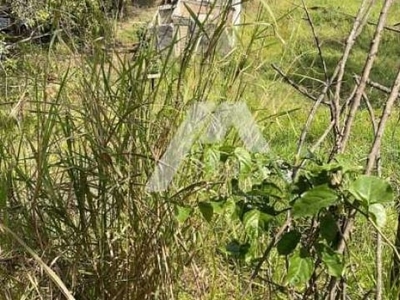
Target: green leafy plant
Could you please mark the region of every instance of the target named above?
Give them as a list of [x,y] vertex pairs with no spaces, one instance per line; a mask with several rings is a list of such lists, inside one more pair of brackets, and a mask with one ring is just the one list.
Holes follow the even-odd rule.
[[[240,259],[253,266],[261,265],[274,248],[279,255],[277,259],[286,262],[287,269],[283,281],[276,283],[305,292],[307,284],[317,273],[325,279],[325,285],[329,282],[329,277],[345,278],[347,270],[345,257],[336,250],[339,234],[338,224],[345,212],[357,207],[365,217],[382,227],[386,219],[385,205],[394,201],[394,193],[389,183],[379,177],[360,175],[358,166],[351,167],[348,163],[338,161],[325,164],[314,157],[310,158],[309,164],[299,172],[294,180],[289,180],[285,174],[287,162],[265,164],[267,156],[261,157],[247,152],[242,148],[232,148],[223,146],[225,153],[220,162],[226,165],[233,163],[238,166],[238,173],[226,183],[230,192],[224,200],[218,203],[218,211],[214,202],[200,202],[199,208],[204,218],[211,223],[214,214],[224,214],[224,209],[231,211],[231,204],[235,206],[234,214],[230,214],[228,222],[234,228],[240,222],[242,230],[241,239],[234,239],[227,244],[226,251],[236,259]],[[240,186],[240,180],[245,177],[250,184],[244,191]],[[288,216],[290,220],[290,226],[283,226],[284,230],[275,236]],[[263,254],[261,245],[270,239],[269,247]],[[265,177],[259,177],[260,166],[267,170]]]

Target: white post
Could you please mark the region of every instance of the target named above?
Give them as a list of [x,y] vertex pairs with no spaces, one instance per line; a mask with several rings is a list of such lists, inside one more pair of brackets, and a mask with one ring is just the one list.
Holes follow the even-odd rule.
[[232,0],[232,6],[234,10],[232,17],[233,18],[232,22],[233,27],[232,46],[233,48],[235,46],[237,37],[236,36],[236,32],[238,29],[238,25],[240,25],[241,19],[242,4],[242,0]]
[[242,5],[242,1],[240,0],[232,0],[232,7],[234,8],[233,19],[233,24],[234,26],[239,25],[241,20],[240,16],[241,16]]

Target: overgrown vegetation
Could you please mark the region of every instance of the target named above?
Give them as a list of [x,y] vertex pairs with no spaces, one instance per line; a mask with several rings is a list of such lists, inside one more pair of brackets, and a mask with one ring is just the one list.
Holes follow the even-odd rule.
[[[153,44],[154,40],[132,16],[117,22],[115,13],[106,13],[116,5],[102,1],[10,1],[16,19],[26,19],[33,29],[26,39],[11,40],[12,32],[2,36],[14,46],[1,56],[0,119],[0,263],[1,299],[340,299],[398,299],[400,290],[399,277],[400,264],[397,202],[399,189],[397,120],[399,32],[394,25],[400,8],[394,1],[339,1],[335,4],[320,0],[306,2],[247,2],[235,49],[225,55],[218,54],[213,43],[201,54],[193,52],[195,41],[190,43],[181,57],[175,57],[172,47],[160,55]],[[148,192],[146,184],[193,104],[201,102],[234,103],[247,103],[269,146],[267,153],[253,153],[244,145],[235,129],[229,130],[223,139],[207,145],[202,138],[196,141],[165,192]],[[44,33],[51,37],[38,43],[33,37]],[[117,45],[134,44],[133,50]],[[224,28],[222,23],[215,36]]]

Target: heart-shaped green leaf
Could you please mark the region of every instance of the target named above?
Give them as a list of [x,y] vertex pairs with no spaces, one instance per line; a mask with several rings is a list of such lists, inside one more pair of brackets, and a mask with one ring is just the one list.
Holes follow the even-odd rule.
[[199,202],[198,205],[200,211],[205,220],[210,223],[212,219],[213,215],[213,208],[211,204],[212,203],[206,202]]
[[378,177],[372,176],[368,176],[365,175],[361,176],[351,184],[349,188],[349,192],[359,201],[365,206],[369,206],[375,203],[385,203],[393,201],[394,197],[392,188],[388,182]]
[[284,234],[279,242],[278,242],[277,246],[277,250],[280,255],[288,255],[292,253],[300,241],[301,235],[298,231],[291,231]]
[[192,208],[188,207],[180,206],[176,206],[175,211],[175,217],[180,224],[184,223],[189,217],[192,212]]
[[321,254],[321,259],[326,267],[327,269],[328,274],[335,277],[339,277],[343,275],[344,266],[340,255],[332,250],[326,247],[325,246]]
[[286,285],[298,286],[307,282],[310,278],[312,274],[313,270],[313,260],[309,257],[301,257],[299,253],[290,258],[289,263],[289,267],[288,272],[286,278]]
[[385,208],[382,204],[378,203],[374,203],[368,207],[368,211],[371,215],[374,222],[377,226],[381,228],[384,227],[387,218],[386,217],[386,212]]
[[316,187],[306,192],[294,203],[293,208],[293,216],[298,217],[313,216],[317,214],[321,209],[331,206],[337,202],[338,197],[334,190],[331,189],[325,184]]
[[267,225],[271,220],[273,217],[260,211],[256,209],[254,209],[245,213],[243,219],[243,223],[246,231],[250,236],[254,237],[258,237],[267,229]]
[[330,213],[321,218],[320,223],[320,237],[324,239],[329,243],[333,241],[337,235],[338,231],[338,227],[337,226],[336,221]]

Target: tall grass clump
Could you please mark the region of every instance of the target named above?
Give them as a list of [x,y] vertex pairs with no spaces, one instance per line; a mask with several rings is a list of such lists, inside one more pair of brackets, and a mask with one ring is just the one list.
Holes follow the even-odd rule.
[[[169,248],[172,237],[170,214],[165,200],[144,193],[143,187],[153,159],[149,146],[153,144],[149,132],[151,120],[149,116],[151,105],[147,95],[147,81],[143,79],[138,60],[132,66],[125,60],[124,67],[115,68],[114,62],[99,54],[81,64],[71,67],[63,74],[57,92],[51,96],[47,94],[49,87],[45,80],[49,66],[44,63],[45,74],[36,74],[27,96],[21,101],[25,103],[19,107],[19,123],[3,130],[5,138],[1,141],[3,185],[4,225],[31,248],[53,269],[76,298],[85,299],[105,299],[127,297],[131,299],[144,299],[159,293],[165,297],[171,293],[167,284],[171,277],[170,261],[174,255]],[[37,261],[25,260],[25,249],[9,236],[1,249],[9,255],[11,265],[22,264],[23,272],[5,275],[4,290],[13,300],[27,295],[27,288],[31,299],[51,293],[55,299],[59,293],[52,283],[42,273],[41,265]],[[49,60],[54,60],[54,56],[50,54]]]
[[[18,70],[9,70],[7,84],[2,92],[3,112],[0,146],[0,211],[1,299],[62,299],[62,294],[69,299],[173,299],[179,295],[203,296],[209,291],[216,294],[217,270],[213,271],[214,277],[203,278],[206,286],[200,289],[196,266],[212,249],[197,251],[199,238],[208,239],[195,229],[204,227],[195,214],[188,214],[194,218],[182,218],[182,212],[193,211],[199,197],[207,197],[207,191],[219,185],[224,178],[212,173],[210,178],[203,169],[203,146],[197,142],[187,157],[169,190],[161,193],[150,193],[145,190],[145,186],[191,104],[201,101],[241,101],[252,95],[247,89],[252,81],[250,73],[254,66],[251,56],[262,48],[262,31],[256,24],[236,50],[221,55],[216,51],[219,37],[226,28],[223,20],[209,39],[209,46],[199,55],[195,53],[196,35],[179,58],[174,57],[172,46],[161,55],[152,46],[142,47],[132,56],[105,52],[99,47],[93,47],[91,54],[82,55],[70,41],[65,44],[55,35],[47,51],[33,47],[34,51]],[[161,77],[154,82],[148,79],[150,65],[155,65]],[[75,55],[61,59],[59,50],[66,46]],[[237,137],[232,132],[227,139],[236,144]],[[10,86],[21,84],[24,79],[24,88],[14,89]],[[85,43],[94,43],[87,35]],[[202,24],[197,23],[202,32]]]

